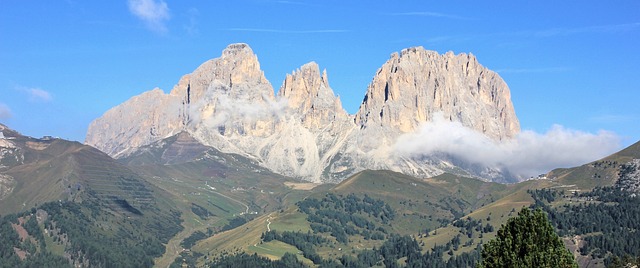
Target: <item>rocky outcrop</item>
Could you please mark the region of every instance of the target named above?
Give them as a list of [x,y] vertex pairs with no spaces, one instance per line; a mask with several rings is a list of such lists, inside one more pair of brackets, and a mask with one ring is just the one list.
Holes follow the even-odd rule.
[[282,86],[279,91],[278,95],[288,101],[288,106],[292,112],[300,117],[303,126],[310,129],[318,129],[325,128],[336,122],[341,122],[351,118],[343,108],[340,99],[337,97],[329,86],[326,70],[320,74],[319,67],[315,62],[311,62],[302,66],[301,68],[286,76]]
[[362,128],[389,127],[404,133],[413,131],[421,124],[431,119],[433,114],[440,113],[451,121],[455,121],[497,140],[512,137],[521,130],[510,99],[510,92],[505,82],[494,72],[480,65],[472,54],[463,54],[455,55],[451,52],[441,55],[436,52],[426,50],[420,47],[401,50],[400,54],[396,53],[378,70],[369,87],[359,111],[355,117],[355,122]]
[[377,72],[367,90],[366,94],[354,121],[359,127],[359,137],[353,140],[361,154],[354,158],[361,159],[366,156],[370,162],[364,165],[421,176],[429,176],[447,171],[460,173],[460,167],[469,175],[497,177],[502,175],[463,163],[460,163],[446,155],[438,155],[420,156],[416,159],[409,156],[395,154],[394,146],[401,135],[418,131],[420,127],[434,120],[434,116],[443,117],[447,120],[460,123],[464,126],[477,131],[495,140],[504,140],[515,136],[521,130],[511,101],[509,88],[498,74],[480,65],[472,54],[463,54],[455,55],[451,52],[441,55],[434,51],[428,51],[421,47],[403,49],[400,54],[394,52],[390,58]]
[[93,121],[89,126],[85,142],[116,158],[124,155],[139,147],[175,134],[185,127],[182,119],[183,115],[179,97],[165,94],[162,90],[157,88],[150,91],[142,93],[109,110],[101,117]]
[[356,127],[350,115],[343,109],[340,99],[335,95],[328,82],[328,76],[326,71],[320,72],[319,67],[314,61],[303,66],[291,74],[287,75],[278,93],[278,97],[287,102],[287,110],[286,121],[280,122],[280,132],[275,138],[275,143],[261,150],[270,156],[268,164],[274,164],[284,169],[288,166],[298,167],[295,172],[284,174],[311,178],[316,181],[322,180],[339,180],[339,175],[326,169],[345,146],[351,133]]
[[273,130],[272,118],[279,108],[275,100],[273,90],[260,68],[257,57],[247,44],[232,44],[224,50],[221,57],[205,62],[192,73],[184,76],[168,95],[158,88],[143,93],[108,111],[90,124],[85,142],[115,157],[123,157],[140,147],[174,135],[182,131],[189,131],[201,137],[208,144],[235,152],[243,152],[242,148],[238,148],[220,136],[233,138],[237,136],[262,136],[271,134]]
[[116,157],[124,157],[140,147],[185,131],[203,145],[214,147],[224,152],[240,154],[254,159],[274,172],[315,181],[338,181],[355,172],[365,169],[388,169],[421,176],[434,175],[457,167],[451,159],[436,156],[418,159],[395,155],[393,145],[400,135],[415,131],[436,113],[497,140],[512,138],[519,130],[519,124],[514,112],[508,87],[497,74],[480,65],[473,55],[447,53],[443,55],[417,47],[403,50],[400,54],[395,53],[377,72],[356,115],[349,115],[329,85],[327,71],[320,72],[319,66],[313,62],[304,65],[286,77],[277,95],[261,70],[257,57],[247,44],[232,44],[223,51],[221,57],[207,61],[190,74],[183,76],[168,95],[157,89],[141,94],[108,111],[89,125],[86,142]]

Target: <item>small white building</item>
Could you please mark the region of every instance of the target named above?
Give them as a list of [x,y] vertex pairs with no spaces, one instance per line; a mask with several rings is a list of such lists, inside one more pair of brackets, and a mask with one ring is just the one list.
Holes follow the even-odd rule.
[[5,139],[4,135],[2,131],[0,131],[0,139]]

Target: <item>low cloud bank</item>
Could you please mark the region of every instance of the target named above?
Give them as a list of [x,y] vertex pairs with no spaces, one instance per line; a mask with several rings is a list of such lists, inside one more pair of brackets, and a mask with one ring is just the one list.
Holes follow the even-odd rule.
[[[215,89],[209,89],[202,98],[196,102],[192,103],[189,109],[190,121],[190,126],[195,126],[202,124],[209,129],[213,129],[231,122],[240,124],[245,123],[254,123],[261,120],[269,120],[272,118],[279,118],[284,115],[288,106],[288,100],[285,98],[274,99],[266,95],[258,96],[232,96],[227,92],[226,85],[220,84],[210,86]],[[262,102],[255,99],[261,98]]]
[[458,122],[452,122],[445,119],[440,115],[436,115],[432,121],[423,125],[415,132],[402,135],[396,143],[394,148],[397,153],[403,156],[423,156],[435,153],[445,153],[464,161],[510,172],[522,179],[545,173],[555,168],[577,166],[606,156],[620,149],[620,139],[615,133],[600,130],[597,134],[568,129],[559,125],[553,125],[550,130],[543,134],[528,130],[523,131],[511,140],[501,141],[495,141],[480,133],[464,126]]

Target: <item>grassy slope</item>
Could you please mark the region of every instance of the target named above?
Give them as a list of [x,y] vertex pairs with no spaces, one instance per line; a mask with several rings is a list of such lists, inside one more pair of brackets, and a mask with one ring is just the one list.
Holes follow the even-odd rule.
[[608,186],[613,184],[617,178],[618,169],[620,165],[629,161],[635,158],[640,158],[640,142],[638,142],[618,152],[599,160],[595,161],[573,168],[562,168],[551,171],[547,176],[565,185],[571,185],[574,190],[587,191],[599,186]]
[[[573,168],[557,169],[547,174],[548,180],[532,180],[506,186],[504,193],[510,193],[502,198],[479,208],[468,214],[464,218],[471,217],[475,219],[484,219],[483,223],[489,222],[496,230],[511,217],[516,215],[521,208],[533,204],[533,199],[526,191],[530,189],[555,189],[569,191],[589,191],[595,187],[612,185],[616,181],[619,165],[635,158],[640,158],[640,141],[623,150],[597,161]],[[461,243],[463,244],[470,240],[464,233],[459,232],[459,229],[450,224],[431,233],[435,235],[419,239],[424,242],[427,249],[436,244],[441,245],[449,241],[457,235],[461,234]],[[480,238],[479,233],[474,232],[473,237],[475,244],[469,247],[463,247],[455,253],[459,253],[472,250],[481,239],[485,242],[495,237],[495,233],[485,234]],[[555,202],[554,206],[560,206],[569,201],[562,199]],[[491,220],[486,221],[487,217]]]
[[[461,246],[455,253],[457,254],[473,250],[478,243],[487,241],[495,237],[495,231],[511,217],[516,215],[521,208],[532,204],[533,200],[526,191],[532,189],[563,187],[562,181],[546,180],[534,180],[508,185],[487,182],[446,174],[427,179],[419,179],[388,171],[364,171],[337,185],[328,191],[344,195],[355,193],[362,196],[366,194],[374,198],[379,198],[390,204],[399,214],[392,224],[395,233],[415,235],[424,245],[424,249],[428,250],[435,245],[445,244],[457,235],[461,235],[461,245],[474,240],[470,246]],[[303,214],[298,212],[294,206],[284,211],[261,217],[237,229],[214,236],[198,244],[193,250],[214,255],[226,252],[246,251],[252,253],[256,253],[273,258],[273,255],[258,247],[260,234],[266,230],[267,218],[271,221],[270,228],[276,230],[308,230],[308,225]],[[450,224],[437,228],[440,224],[436,219],[454,220],[451,210],[458,209],[464,213],[462,219],[469,217],[482,221],[483,226],[488,223],[494,226],[494,232],[481,234],[475,231],[470,239],[458,228]],[[358,236],[353,236],[351,244],[320,247],[316,251],[324,257],[336,257],[349,252],[377,246],[379,242],[363,240]],[[430,236],[424,237],[417,236],[426,227],[431,228]],[[326,190],[318,190],[311,195],[317,197],[323,196]],[[294,249],[288,248],[291,253],[297,253]],[[286,250],[278,250],[283,254]],[[342,246],[342,252],[337,248]]]
[[[288,209],[260,216],[249,222],[237,228],[224,232],[215,235],[199,242],[191,249],[209,256],[213,256],[244,251],[252,254],[257,253],[260,255],[271,258],[279,258],[286,252],[298,255],[298,258],[309,264],[310,261],[302,257],[298,249],[290,245],[283,243],[261,243],[260,236],[265,232],[269,230],[286,231],[295,231],[306,232],[310,230],[309,224],[306,220],[306,215],[299,213],[294,207]],[[205,260],[201,260],[202,264]]]
[[10,168],[4,173],[13,177],[17,182],[16,186],[11,194],[0,202],[0,213],[9,213],[18,211],[51,201],[66,200],[79,202],[87,198],[101,198],[106,200],[123,199],[135,207],[141,207],[153,203],[153,194],[149,184],[145,183],[139,176],[128,168],[118,163],[105,154],[92,147],[73,142],[58,139],[46,141],[24,137],[16,140],[24,153],[24,163]]
[[[17,183],[12,193],[0,202],[0,214],[19,212],[50,201],[71,201],[92,206],[98,206],[100,211],[99,215],[112,215],[107,217],[91,215],[90,219],[98,226],[103,226],[105,236],[116,235],[108,230],[122,228],[127,229],[132,233],[145,232],[154,226],[179,227],[170,222],[176,219],[176,203],[172,201],[173,196],[152,184],[147,183],[135,172],[95,148],[78,143],[59,139],[44,140],[27,137],[6,129],[3,131],[19,149],[19,153],[23,155],[25,161],[12,163],[1,172],[13,177]],[[48,235],[45,242],[54,254],[61,255],[64,248],[52,242]],[[120,204],[124,199],[134,210]],[[129,226],[129,219],[136,222],[136,226]],[[130,213],[136,210],[140,211],[141,216]]]
[[393,224],[395,231],[402,234],[414,234],[426,228],[433,229],[437,228],[440,224],[439,220],[451,220],[458,215],[463,215],[505,195],[510,191],[510,187],[496,183],[485,182],[475,179],[467,178],[449,174],[445,174],[427,179],[420,179],[390,171],[363,171],[344,181],[332,190],[345,195],[349,193],[364,194],[381,199],[396,209],[399,213]]
[[[126,162],[140,164],[124,167],[93,148],[76,143],[61,140],[43,141],[19,137],[15,142],[37,142],[39,150],[26,148],[25,165],[12,167],[7,173],[16,178],[18,183],[11,197],[0,201],[0,213],[22,210],[23,202],[27,207],[47,201],[60,199],[80,201],[85,198],[103,198],[116,195],[128,200],[136,207],[164,207],[152,214],[170,216],[168,210],[181,211],[184,230],[169,241],[165,255],[155,260],[157,266],[166,267],[182,250],[180,242],[194,232],[224,225],[231,218],[243,212],[258,212],[258,217],[241,227],[215,235],[198,243],[193,247],[194,251],[213,255],[243,251],[278,259],[285,251],[300,255],[295,247],[280,242],[260,243],[260,235],[268,228],[281,231],[310,230],[304,214],[298,213],[293,204],[309,195],[320,196],[329,191],[344,195],[351,193],[382,199],[396,209],[398,216],[392,225],[395,232],[415,235],[426,228],[434,230],[431,236],[420,238],[427,249],[436,244],[444,244],[460,233],[458,228],[449,225],[439,228],[440,220],[453,220],[455,215],[483,220],[494,226],[496,230],[521,208],[534,202],[525,190],[558,187],[570,190],[589,190],[596,186],[613,184],[618,164],[640,156],[640,142],[620,152],[604,159],[571,169],[556,169],[547,175],[554,180],[539,180],[510,185],[493,183],[447,174],[427,179],[419,179],[389,171],[363,171],[335,186],[323,185],[310,191],[290,189],[283,183],[294,180],[274,174],[241,156],[221,153],[215,150],[207,150],[202,157],[170,165],[156,163],[164,152],[150,150],[136,158],[129,158]],[[353,242],[344,250],[369,248],[375,245],[354,236]],[[192,203],[204,207],[214,215],[204,219],[191,212]],[[321,247],[317,252],[324,256],[338,256],[344,253],[332,247]],[[473,233],[474,243],[491,239],[496,234]],[[81,184],[80,191],[69,191],[69,186]],[[460,248],[457,253],[474,249],[475,245]],[[462,245],[470,239],[462,234]]]
[[[183,136],[178,138],[174,136],[144,148],[140,152],[119,161],[128,164],[131,169],[140,174],[151,184],[166,191],[182,213],[184,230],[169,241],[165,255],[155,260],[157,266],[165,266],[171,263],[183,250],[179,243],[197,230],[206,233],[209,228],[219,228],[228,223],[230,219],[245,213],[257,213],[258,217],[251,222],[236,229],[219,234],[201,243],[210,244],[211,249],[216,248],[222,251],[240,247],[251,252],[249,246],[255,247],[253,238],[248,240],[234,238],[231,246],[210,242],[221,236],[234,236],[234,232],[242,232],[235,237],[245,236],[241,228],[266,226],[264,216],[278,210],[283,209],[309,195],[310,191],[292,189],[284,184],[298,181],[271,172],[261,167],[251,160],[238,155],[226,154],[211,148],[196,144],[187,137]],[[202,218],[191,212],[192,204],[202,207],[214,216]],[[286,214],[282,222],[274,219],[274,227],[280,229],[279,224],[289,225]],[[171,155],[173,162],[167,163],[167,155]],[[324,189],[328,186],[322,185],[316,189]],[[262,231],[254,233],[259,238]],[[297,250],[290,252],[297,255]]]
[[[345,195],[352,193],[362,196],[366,194],[374,198],[381,199],[393,207],[399,214],[392,224],[393,232],[415,235],[425,228],[434,229],[441,224],[436,219],[453,220],[452,209],[466,214],[479,208],[488,203],[501,207],[499,202],[490,203],[495,200],[510,204],[502,210],[509,210],[515,206],[520,206],[525,202],[530,202],[525,197],[512,194],[528,186],[504,185],[446,174],[428,179],[418,179],[398,173],[387,171],[365,171],[355,175],[330,189],[319,187],[308,193],[314,197],[321,197],[327,192]],[[273,258],[273,254],[260,247],[260,236],[265,230],[269,221],[271,230],[286,231],[299,230],[305,232],[310,228],[304,214],[297,211],[296,207],[292,206],[288,209],[257,218],[239,228],[216,235],[200,242],[192,249],[199,252],[213,255],[245,251]],[[317,248],[317,252],[323,257],[336,257],[366,248],[379,247],[381,241],[365,240],[358,236],[353,236],[349,245],[336,244]],[[445,236],[446,232],[439,232],[443,235],[430,237],[428,244],[432,241],[448,241],[454,236]],[[297,250],[287,247],[288,251],[271,247],[267,244],[266,248],[282,253],[289,252],[296,254]],[[525,200],[520,203],[510,202],[519,198]]]

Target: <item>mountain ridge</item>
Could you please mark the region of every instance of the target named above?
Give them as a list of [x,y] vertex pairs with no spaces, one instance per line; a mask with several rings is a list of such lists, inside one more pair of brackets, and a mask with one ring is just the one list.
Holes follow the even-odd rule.
[[486,174],[485,170],[460,169],[446,156],[410,157],[395,154],[393,145],[401,135],[414,131],[440,113],[450,121],[460,121],[463,125],[497,140],[507,139],[519,132],[519,126],[506,84],[497,74],[480,65],[473,55],[448,53],[443,55],[418,47],[406,49],[394,54],[376,73],[358,112],[353,115],[348,114],[329,85],[327,71],[320,72],[319,66],[314,62],[307,63],[286,76],[277,94],[260,69],[258,58],[247,44],[231,44],[223,51],[221,57],[207,61],[190,74],[184,75],[168,94],[156,89],[140,94],[113,108],[92,122],[88,129],[85,143],[93,146],[116,158],[125,157],[142,146],[164,139],[183,131],[189,132],[199,142],[228,153],[235,153],[254,159],[274,172],[315,182],[337,182],[358,171],[368,169],[387,169],[421,177],[432,176],[451,170],[473,176]]

